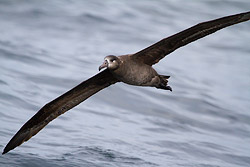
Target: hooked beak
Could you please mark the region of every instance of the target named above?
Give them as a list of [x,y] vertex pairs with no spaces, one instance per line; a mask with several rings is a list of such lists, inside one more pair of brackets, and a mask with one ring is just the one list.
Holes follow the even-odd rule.
[[99,67],[99,71],[104,68],[108,67],[108,63],[106,59],[103,64],[100,66]]

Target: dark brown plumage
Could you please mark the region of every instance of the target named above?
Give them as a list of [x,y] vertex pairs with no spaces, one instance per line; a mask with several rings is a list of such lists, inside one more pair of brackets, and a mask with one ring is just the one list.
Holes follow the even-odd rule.
[[51,121],[60,115],[71,109],[99,91],[117,82],[121,81],[131,85],[146,86],[152,86],[157,88],[171,90],[171,88],[167,84],[169,76],[158,75],[156,71],[151,66],[159,61],[167,55],[178,48],[215,32],[221,29],[241,22],[248,21],[250,18],[250,12],[229,16],[206,22],[198,24],[185,30],[162,40],[143,50],[131,55],[117,56],[107,56],[103,65],[98,69],[108,68],[89,79],[83,82],[74,88],[42,107],[31,119],[27,121],[8,143],[3,152],[4,154],[22,144],[36,134]]

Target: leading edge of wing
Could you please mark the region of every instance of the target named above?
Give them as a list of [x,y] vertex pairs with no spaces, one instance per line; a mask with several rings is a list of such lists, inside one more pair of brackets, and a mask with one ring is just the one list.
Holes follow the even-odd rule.
[[98,74],[83,82],[77,86],[60,96],[54,100],[48,103],[39,110],[31,119],[27,121],[13,137],[6,146],[2,154],[4,154],[15,148],[20,145],[24,142],[29,140],[31,137],[35,135],[51,121],[60,115],[64,113],[79,104],[86,99],[101,90],[119,81],[114,78],[110,72],[106,69]]
[[246,13],[242,13],[228,16],[209,21],[201,23],[198,24],[178,33],[166,38],[165,38],[158,42],[132,55],[131,54],[133,60],[137,61],[150,65],[152,65],[158,62],[167,55],[179,48],[190,43],[206,36],[226,27],[242,22],[250,20],[250,12],[244,12]]

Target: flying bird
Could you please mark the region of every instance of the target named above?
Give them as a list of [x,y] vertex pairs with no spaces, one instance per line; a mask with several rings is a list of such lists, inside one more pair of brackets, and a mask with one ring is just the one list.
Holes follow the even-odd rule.
[[99,67],[99,71],[105,69],[101,72],[85,81],[84,81],[77,86],[50,102],[41,108],[31,119],[27,121],[8,143],[4,149],[3,154],[4,154],[15,148],[35,135],[49,123],[60,115],[64,113],[79,104],[99,91],[109,86],[118,82],[123,82],[131,85],[142,86],[148,86],[160,89],[172,91],[172,89],[168,84],[168,80],[170,76],[160,75],[156,72],[152,66],[158,62],[167,55],[179,48],[192,42],[215,32],[226,27],[242,22],[250,20],[250,11],[244,13],[228,16],[198,24],[185,30],[171,36],[163,39],[156,43],[134,54],[118,56],[109,55],[104,58],[103,64]]

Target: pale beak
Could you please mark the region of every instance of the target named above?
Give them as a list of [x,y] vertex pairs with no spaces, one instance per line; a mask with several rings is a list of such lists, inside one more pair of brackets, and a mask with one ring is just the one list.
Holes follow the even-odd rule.
[[100,66],[99,67],[99,71],[104,68],[108,67],[108,63],[106,59],[103,64]]

